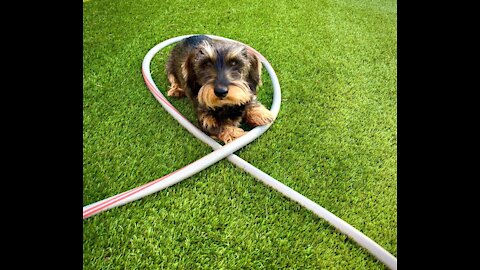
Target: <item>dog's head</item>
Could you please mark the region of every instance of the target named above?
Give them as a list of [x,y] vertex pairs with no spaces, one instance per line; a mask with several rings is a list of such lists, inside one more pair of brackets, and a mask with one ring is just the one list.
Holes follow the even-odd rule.
[[191,58],[187,60],[188,64],[182,70],[184,77],[191,81],[194,80],[197,85],[201,86],[197,96],[198,102],[203,105],[213,109],[227,105],[240,105],[249,102],[256,94],[257,86],[261,84],[261,72],[262,66],[259,59],[252,50],[245,46],[238,43],[218,41],[210,41],[204,40],[195,50]]

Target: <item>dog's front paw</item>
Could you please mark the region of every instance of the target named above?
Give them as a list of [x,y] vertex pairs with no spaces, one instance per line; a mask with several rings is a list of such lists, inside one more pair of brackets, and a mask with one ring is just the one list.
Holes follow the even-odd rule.
[[264,125],[271,123],[273,120],[273,114],[267,109],[262,105],[261,106],[257,106],[250,108],[247,110],[245,120],[247,124],[253,127]]
[[168,91],[167,94],[169,97],[173,97],[180,98],[185,96],[185,94],[184,90],[176,86],[172,86]]
[[230,142],[234,140],[235,139],[240,137],[246,133],[243,129],[236,127],[232,126],[223,127],[223,128],[219,135],[217,137],[225,143],[225,144]]

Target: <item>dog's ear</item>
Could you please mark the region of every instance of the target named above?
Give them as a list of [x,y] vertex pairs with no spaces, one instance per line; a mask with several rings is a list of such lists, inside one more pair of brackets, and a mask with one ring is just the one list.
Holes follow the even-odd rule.
[[261,76],[262,68],[262,64],[259,58],[253,50],[249,48],[246,48],[246,52],[247,58],[250,64],[250,68],[248,72],[247,81],[251,90],[255,95],[257,91],[257,87],[262,85]]
[[181,72],[184,79],[188,86],[193,90],[195,87],[196,80],[195,75],[195,73],[193,69],[195,58],[195,54],[189,54],[184,61],[181,66]]

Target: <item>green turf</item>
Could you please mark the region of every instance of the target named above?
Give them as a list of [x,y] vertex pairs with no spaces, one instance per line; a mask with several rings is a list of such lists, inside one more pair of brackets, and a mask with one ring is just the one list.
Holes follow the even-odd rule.
[[[224,1],[91,0],[83,2],[83,174],[84,206],[146,183],[176,170],[210,153],[211,149],[197,140],[184,129],[164,110],[147,89],[141,75],[141,63],[148,50],[162,41],[175,36],[198,33],[212,34],[242,41],[257,49],[269,60],[276,72],[282,89],[282,106],[277,120],[264,135],[237,152],[240,157],[319,204],[358,229],[397,257],[397,126],[396,122],[397,6],[395,0],[375,1],[284,1]],[[112,209],[83,221],[83,259],[84,269],[383,269],[384,265],[323,220],[259,182],[227,161],[223,160],[203,171],[167,189],[124,206]],[[169,47],[156,56],[152,64],[153,78],[164,93],[167,83],[163,68]],[[258,98],[267,105],[271,104],[272,88],[268,74],[264,72],[264,83]],[[193,111],[187,100],[168,99],[192,121]]]

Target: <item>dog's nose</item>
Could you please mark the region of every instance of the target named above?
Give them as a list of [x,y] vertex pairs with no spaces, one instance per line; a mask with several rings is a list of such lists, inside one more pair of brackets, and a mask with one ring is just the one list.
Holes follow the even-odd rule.
[[225,97],[228,93],[228,88],[227,86],[219,85],[214,87],[214,92],[217,97],[221,98]]

